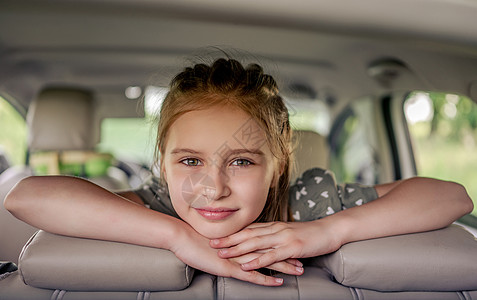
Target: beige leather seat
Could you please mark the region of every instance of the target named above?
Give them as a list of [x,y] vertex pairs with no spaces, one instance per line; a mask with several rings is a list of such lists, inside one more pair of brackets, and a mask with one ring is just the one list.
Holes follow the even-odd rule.
[[[50,88],[41,92],[31,105],[27,114],[28,138],[28,147],[30,154],[30,164],[26,166],[18,166],[12,167],[0,174],[0,260],[17,262],[20,251],[27,240],[37,229],[30,226],[14,218],[3,206],[3,201],[6,195],[13,186],[23,178],[32,175],[46,175],[63,174],[83,176],[108,189],[115,190],[128,188],[127,183],[108,175],[107,169],[112,157],[107,154],[95,153],[94,148],[96,143],[94,134],[93,119],[94,100],[91,93],[80,89],[66,88]],[[88,176],[87,172],[95,176]]]
[[313,131],[303,130],[296,130],[294,133],[294,139],[293,144],[295,145],[294,152],[294,157],[295,161],[291,179],[292,184],[304,171],[315,167],[319,167],[324,169],[328,169],[329,163],[329,148],[325,137]]
[[9,271],[0,276],[0,299],[222,299],[337,299],[341,300],[372,299],[457,299],[477,299],[477,262],[475,258],[477,242],[472,235],[455,224],[447,228],[430,232],[404,235],[350,243],[334,253],[304,261],[305,273],[301,276],[278,275],[284,278],[284,285],[280,287],[264,287],[230,278],[216,277],[191,269],[167,250],[113,242],[67,237],[40,231],[25,246],[20,259],[19,271]]

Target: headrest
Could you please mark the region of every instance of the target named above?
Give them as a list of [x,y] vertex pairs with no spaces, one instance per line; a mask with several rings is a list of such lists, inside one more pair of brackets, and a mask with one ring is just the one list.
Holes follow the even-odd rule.
[[85,291],[174,291],[181,290],[189,286],[193,278],[194,270],[177,258],[174,253],[168,250],[115,242],[70,237],[52,234],[40,230],[28,242],[23,249],[19,261],[19,269],[24,282],[31,286],[40,288]]
[[[348,286],[385,292],[394,291],[460,291],[477,290],[477,262],[475,258],[477,251],[477,242],[471,234],[459,226],[454,225],[443,229],[421,233],[401,235],[362,241],[346,244],[334,253],[306,260],[305,265],[317,266],[328,270],[339,283]],[[179,290],[188,287],[192,280],[194,270],[178,259],[171,251],[122,243],[69,237],[39,231],[23,248],[19,261],[19,269],[24,282],[29,285],[40,288],[85,291],[150,291]]]
[[326,269],[334,276],[335,280],[343,285],[386,292],[399,291],[464,291],[477,289],[477,242],[472,234],[456,224],[443,229],[427,232],[394,236],[350,243],[343,246],[336,252],[312,259],[312,264]]
[[32,152],[39,151],[48,151],[53,150],[57,151],[70,150],[90,150],[94,148],[93,130],[92,126],[93,122],[93,98],[90,92],[78,89],[67,88],[57,89],[50,88],[41,92],[31,105],[28,112],[27,121],[29,132],[28,144],[29,148]]
[[329,151],[325,137],[313,131],[301,130],[296,130],[294,133],[294,143],[296,146],[294,153],[295,163],[295,167],[292,173],[291,182],[292,182],[304,172],[309,169],[317,167],[328,169]]

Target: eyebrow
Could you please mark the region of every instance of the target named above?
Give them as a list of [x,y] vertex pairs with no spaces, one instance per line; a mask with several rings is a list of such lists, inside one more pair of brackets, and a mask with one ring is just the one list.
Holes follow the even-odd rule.
[[248,154],[259,155],[261,156],[264,155],[263,151],[262,151],[259,149],[232,149],[226,152],[229,155]]
[[[249,154],[263,156],[264,152],[259,149],[231,149],[227,151],[221,152],[220,151],[220,147],[214,154],[225,156],[244,154]],[[186,154],[190,154],[199,155],[203,153],[189,148],[174,148],[170,153],[171,155]]]
[[201,152],[192,149],[186,148],[174,148],[170,153],[171,155],[178,154],[182,154],[186,153],[193,154],[201,154]]

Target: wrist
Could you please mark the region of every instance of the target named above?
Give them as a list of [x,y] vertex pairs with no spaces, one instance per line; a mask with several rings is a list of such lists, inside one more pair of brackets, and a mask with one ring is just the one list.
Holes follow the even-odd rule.
[[181,220],[161,213],[161,218],[155,218],[154,220],[159,221],[155,223],[152,233],[149,238],[154,241],[152,246],[158,248],[166,249],[174,252],[178,239],[181,239],[184,234],[184,225],[187,225]]
[[185,244],[190,238],[192,228],[188,224],[181,220],[176,218],[171,217],[169,221],[167,233],[163,237],[165,244],[164,248],[176,253],[181,246]]
[[352,241],[352,232],[353,226],[351,218],[345,214],[336,214],[319,220],[326,224],[325,226],[327,229],[331,237],[331,247],[333,247],[333,251],[337,250],[343,245]]

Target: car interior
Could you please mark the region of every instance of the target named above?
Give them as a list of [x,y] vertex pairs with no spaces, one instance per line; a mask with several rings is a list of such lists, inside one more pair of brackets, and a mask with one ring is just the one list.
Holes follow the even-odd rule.
[[[134,1],[112,0],[52,0],[32,1],[0,0],[0,132],[0,262],[0,299],[461,299],[477,299],[477,211],[469,214],[448,227],[439,230],[348,243],[331,254],[304,260],[305,272],[302,276],[280,275],[285,279],[282,287],[265,287],[230,278],[214,276],[189,267],[167,250],[114,242],[61,236],[37,229],[13,217],[3,206],[3,200],[18,181],[32,175],[67,175],[83,177],[111,191],[136,189],[151,176],[158,176],[152,161],[154,150],[154,122],[171,77],[193,62],[210,61],[217,57],[230,56],[245,63],[258,62],[277,80],[287,105],[294,130],[295,160],[292,183],[308,168],[319,167],[332,170],[338,182],[355,182],[372,185],[421,175],[420,143],[414,129],[407,109],[422,95],[444,98],[442,111],[469,102],[466,128],[456,135],[448,123],[439,127],[450,136],[463,136],[471,155],[454,154],[455,165],[459,156],[468,158],[467,167],[476,158],[473,141],[477,139],[477,24],[477,3],[470,1],[434,0],[293,1],[140,0]],[[24,132],[2,120],[2,105],[7,105],[18,115]],[[3,135],[20,142],[12,147],[2,140]],[[428,106],[415,106],[421,118]],[[475,188],[470,177],[466,188],[472,192]],[[440,164],[442,159],[433,158],[432,166]]]

